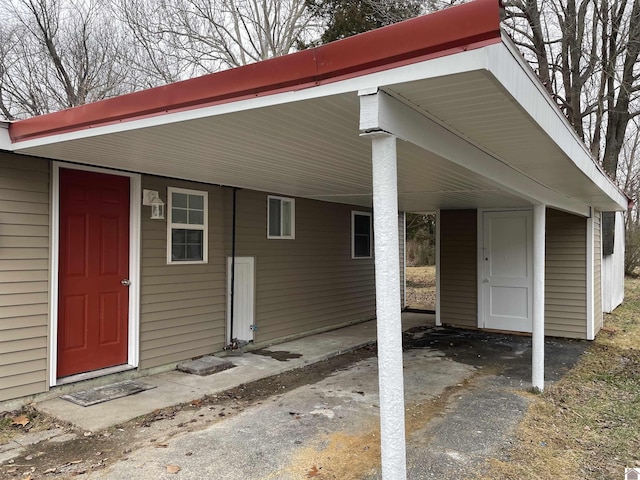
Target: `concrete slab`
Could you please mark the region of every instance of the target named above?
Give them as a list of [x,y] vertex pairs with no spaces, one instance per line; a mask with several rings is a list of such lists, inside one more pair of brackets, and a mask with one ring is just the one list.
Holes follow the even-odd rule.
[[[39,403],[36,408],[62,420],[70,422],[87,431],[96,431],[120,424],[159,409],[190,402],[206,395],[216,394],[237,386],[301,367],[308,364],[318,362],[376,341],[376,321],[369,321],[339,329],[293,340],[276,345],[268,348],[302,355],[282,362],[267,356],[246,353],[240,356],[225,357],[236,367],[203,377],[176,371],[167,372],[142,378],[143,382],[158,388],[126,397],[87,407],[78,406],[66,401],[56,398]],[[403,324],[406,318],[406,329],[418,325],[433,325],[435,316],[422,314],[403,314]]]
[[198,359],[178,364],[176,368],[179,371],[200,376],[206,376],[226,370],[234,366],[230,361],[223,358],[207,355],[209,356],[202,357]]

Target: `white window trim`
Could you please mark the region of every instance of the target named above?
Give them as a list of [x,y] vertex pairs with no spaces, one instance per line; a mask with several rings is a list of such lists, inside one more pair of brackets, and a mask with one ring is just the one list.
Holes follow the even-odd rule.
[[[196,264],[204,264],[208,263],[208,191],[186,189],[174,187],[167,187],[167,264],[175,265]],[[204,217],[203,225],[177,224],[172,223],[172,193],[177,193],[204,196]],[[199,230],[203,231],[203,260],[172,260],[172,229],[176,229]]]
[[[373,252],[373,231],[372,214],[371,212],[357,211],[351,211],[351,258],[356,260],[361,259],[371,259]],[[369,256],[355,256],[355,219],[356,215],[369,217],[369,238],[370,242],[369,251],[370,252]]]
[[[268,195],[266,204],[267,212],[267,222],[266,226],[268,239],[282,239],[286,240],[295,239],[295,199],[290,197],[285,197],[272,195]],[[277,199],[281,201],[285,201],[291,203],[291,235],[286,236],[282,235],[277,236],[271,235],[269,231],[270,221],[270,210],[269,205],[271,199]],[[281,215],[281,232],[282,230],[282,214]]]

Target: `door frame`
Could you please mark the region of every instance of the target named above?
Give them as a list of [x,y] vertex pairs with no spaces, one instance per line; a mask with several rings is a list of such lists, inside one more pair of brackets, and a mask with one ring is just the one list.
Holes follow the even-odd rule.
[[[72,382],[129,369],[137,368],[139,364],[139,321],[141,234],[141,174],[125,172],[90,166],[54,161],[51,165],[51,188],[50,267],[50,307],[49,311],[50,319],[49,342],[49,387]],[[81,374],[67,377],[61,382],[57,375],[57,349],[59,288],[58,281],[59,267],[60,187],[59,173],[61,168],[87,171],[99,173],[129,177],[130,181],[129,242],[129,278],[131,282],[129,289],[127,365],[120,367],[111,367],[98,371],[101,374]]]
[[484,250],[484,213],[489,212],[512,212],[516,211],[529,212],[533,212],[533,207],[529,208],[525,207],[516,207],[514,208],[492,208],[478,209],[477,212],[477,295],[477,328],[482,329],[486,328],[485,323],[484,295],[483,286]]
[[[230,296],[231,288],[231,265],[232,257],[227,255],[226,283],[227,287],[226,302],[226,334],[225,334],[227,345],[231,343],[232,334],[231,327],[231,294]],[[244,255],[235,257],[236,261],[240,258],[245,259],[250,259],[253,267],[253,282],[252,286],[253,298],[253,323],[255,326],[256,310],[256,256]],[[255,330],[252,331],[252,339],[255,344]]]

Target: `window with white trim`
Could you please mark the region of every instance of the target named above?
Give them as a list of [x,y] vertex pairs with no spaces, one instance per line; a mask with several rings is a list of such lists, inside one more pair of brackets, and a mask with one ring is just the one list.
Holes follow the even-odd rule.
[[351,244],[352,258],[372,258],[372,220],[371,213],[365,212],[352,211],[352,227]]
[[268,196],[267,215],[267,238],[272,239],[295,239],[295,200],[291,198],[272,196]]
[[167,247],[167,263],[172,264],[181,263],[207,263],[208,259],[207,239],[208,235],[208,192],[168,187],[168,213],[167,228],[168,232]]

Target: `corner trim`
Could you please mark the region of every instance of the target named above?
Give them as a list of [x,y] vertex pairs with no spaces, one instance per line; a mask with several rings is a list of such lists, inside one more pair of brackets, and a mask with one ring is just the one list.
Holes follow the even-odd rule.
[[595,319],[594,274],[594,233],[593,210],[592,208],[592,214],[587,218],[586,229],[586,257],[586,300],[587,306],[586,325],[586,336],[587,340],[593,340],[595,337]]

